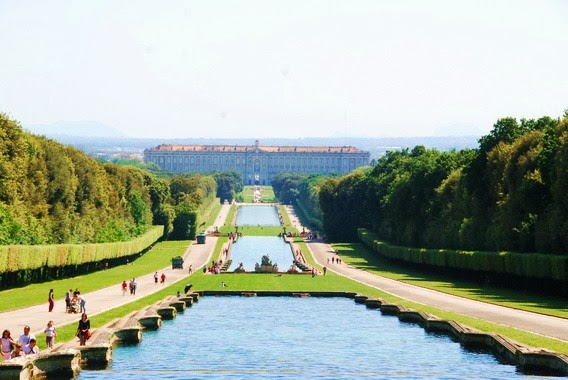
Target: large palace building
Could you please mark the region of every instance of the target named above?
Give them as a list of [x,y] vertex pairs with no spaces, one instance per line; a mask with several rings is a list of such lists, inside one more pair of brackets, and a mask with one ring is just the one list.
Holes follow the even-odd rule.
[[331,173],[346,174],[360,166],[369,165],[370,153],[353,147],[275,146],[261,146],[257,139],[254,146],[233,145],[162,145],[144,150],[144,162],[149,163],[155,163],[163,170],[174,172],[209,172],[235,170],[242,173],[245,184],[270,185],[276,175],[283,172],[312,173]]

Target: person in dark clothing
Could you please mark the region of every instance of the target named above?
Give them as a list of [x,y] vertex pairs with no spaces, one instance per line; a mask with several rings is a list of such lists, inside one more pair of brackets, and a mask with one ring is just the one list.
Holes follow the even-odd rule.
[[184,289],[184,293],[187,294],[191,289],[193,285],[191,284],[187,284]]
[[75,334],[79,337],[80,341],[80,345],[83,346],[85,345],[86,341],[90,336],[90,321],[88,318],[86,313],[83,313],[80,320],[79,321],[78,325],[77,334]]

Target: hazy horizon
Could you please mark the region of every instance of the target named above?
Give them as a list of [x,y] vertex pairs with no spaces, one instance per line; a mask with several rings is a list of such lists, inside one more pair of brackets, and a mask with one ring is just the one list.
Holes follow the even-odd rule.
[[494,1],[406,0],[396,2],[368,0],[349,2],[343,0],[271,1],[251,0],[173,1],[162,3],[146,0],[134,2],[109,0],[78,2],[55,0],[50,2],[5,0],[0,3],[0,37],[4,58],[0,63],[0,110],[26,126],[55,125],[61,129],[72,128],[73,123],[108,126],[119,135],[137,138],[270,138],[331,137],[378,138],[436,136],[481,136],[489,132],[497,119],[510,116],[517,118],[560,117],[568,106],[568,84],[564,66],[568,59],[568,22],[568,3],[561,0],[531,1]]

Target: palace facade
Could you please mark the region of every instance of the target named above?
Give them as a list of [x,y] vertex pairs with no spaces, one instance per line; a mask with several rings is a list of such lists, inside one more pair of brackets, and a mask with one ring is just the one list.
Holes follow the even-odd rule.
[[370,153],[350,146],[346,147],[282,146],[261,146],[257,139],[254,145],[248,146],[236,145],[162,145],[144,150],[144,162],[157,164],[161,169],[173,172],[209,172],[235,170],[243,173],[244,184],[270,185],[274,177],[280,173],[299,173],[346,174],[361,166],[369,165]]

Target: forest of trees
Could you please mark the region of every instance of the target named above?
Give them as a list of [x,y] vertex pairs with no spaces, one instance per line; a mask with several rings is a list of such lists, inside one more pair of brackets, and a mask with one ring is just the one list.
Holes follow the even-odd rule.
[[93,243],[125,241],[144,233],[151,224],[165,225],[165,237],[180,239],[193,239],[195,235],[197,212],[215,199],[217,188],[216,182],[212,177],[195,174],[172,178],[158,178],[150,172],[131,166],[123,166],[110,163],[100,163],[74,148],[66,146],[49,139],[24,132],[19,124],[4,114],[0,114],[0,245],[21,244]]
[[318,194],[321,215],[314,205],[316,219],[321,218],[328,238],[335,241],[356,241],[358,227],[368,228],[381,239],[402,246],[475,250],[534,252],[562,254],[568,253],[568,140],[568,113],[562,118],[543,117],[537,120],[506,118],[498,120],[490,133],[479,140],[479,148],[444,152],[417,146],[411,150],[393,151],[380,158],[374,168],[363,168],[347,175],[314,182],[306,177],[299,180],[287,174],[274,185],[278,195],[282,191],[295,203],[307,201],[306,194]]

